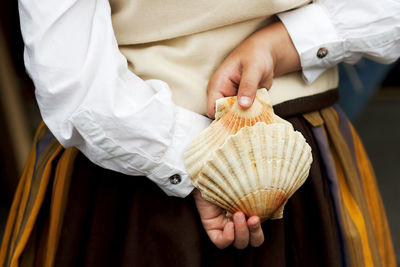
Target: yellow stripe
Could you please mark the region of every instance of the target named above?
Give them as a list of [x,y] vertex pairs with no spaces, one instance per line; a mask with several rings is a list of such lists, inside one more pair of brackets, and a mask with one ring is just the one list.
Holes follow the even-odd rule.
[[50,222],[46,248],[46,256],[44,260],[44,266],[49,267],[53,266],[58,246],[59,239],[66,205],[67,201],[71,178],[72,177],[73,167],[74,161],[79,151],[75,148],[70,148],[65,150],[60,159],[57,165],[53,185],[53,190],[51,206],[50,211]]
[[341,193],[345,206],[352,220],[356,226],[360,236],[363,255],[365,266],[374,266],[369,243],[368,240],[367,231],[362,212],[361,211],[353,197],[348,187],[344,177],[344,174],[339,161],[336,155],[334,155],[334,159]]
[[[6,255],[10,256],[12,249],[13,240],[15,240],[15,232],[17,232],[16,225],[16,220],[17,216],[20,212],[21,207],[20,206],[21,199],[22,201],[23,190],[25,187],[26,180],[28,179],[28,174],[33,167],[31,167],[31,164],[27,164],[20,179],[12,204],[9,214],[4,232],[3,239],[1,244],[0,257],[0,264],[1,266],[5,265]],[[33,150],[29,154],[28,160],[33,158],[35,158],[35,154]],[[8,250],[11,249],[11,251]]]
[[[4,266],[7,255],[9,261],[13,250],[22,220],[23,215],[26,207],[27,193],[29,190],[36,158],[36,148],[37,147],[33,146],[28,157],[27,162],[25,166],[17,188],[9,214],[7,221],[1,246],[0,255],[0,265]],[[37,141],[42,134],[44,123],[41,123],[38,128],[37,132],[34,139],[34,145]]]
[[57,148],[53,153],[46,165],[43,174],[42,179],[35,202],[30,215],[28,218],[26,225],[23,230],[21,237],[12,256],[10,267],[17,267],[18,265],[19,258],[23,251],[30,236],[30,234],[35,224],[36,219],[46,193],[49,178],[51,173],[52,167],[52,163],[53,159],[57,156],[63,148],[60,144]]
[[356,155],[356,160],[358,164],[361,178],[369,211],[376,239],[378,244],[379,252],[383,266],[396,266],[396,260],[387,219],[381,198],[379,193],[374,171],[368,158],[365,150],[359,138],[352,125],[350,124]]
[[338,123],[338,114],[333,108],[321,110],[321,113],[326,123],[327,129],[334,148],[331,152],[336,153],[335,163],[339,180],[339,174],[341,175],[339,185],[343,199],[344,209],[348,211],[350,218],[360,235],[358,236],[352,236],[351,231],[348,240],[349,243],[353,243],[357,246],[353,250],[355,258],[360,261],[358,254],[363,255],[366,266],[382,266],[378,245],[375,236],[371,218],[362,184],[356,168],[356,162],[353,162],[349,148],[342,135]]

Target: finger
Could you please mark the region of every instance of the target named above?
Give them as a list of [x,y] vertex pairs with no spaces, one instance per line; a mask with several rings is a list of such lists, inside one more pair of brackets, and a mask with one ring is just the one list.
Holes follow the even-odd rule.
[[272,62],[272,60],[270,60],[266,62],[265,67],[265,72],[262,79],[259,84],[259,88],[266,88],[268,91],[271,87],[273,82],[274,72],[274,66]]
[[235,234],[234,231],[234,226],[233,222],[229,222],[227,223],[226,223],[222,231],[220,230],[210,230],[208,233],[210,239],[219,249],[223,249],[227,247],[233,243]]
[[243,249],[247,247],[249,243],[249,232],[245,216],[242,212],[238,212],[234,214],[235,235],[235,238],[233,244],[236,248],[241,249]]
[[268,90],[272,87],[273,79],[273,75],[270,75],[266,78],[261,82],[260,81],[259,88],[266,88]]
[[260,82],[262,77],[262,70],[256,65],[248,64],[244,64],[243,67],[241,80],[239,85],[238,94],[238,102],[241,107],[245,109],[249,108],[253,103]]
[[259,247],[264,241],[264,235],[260,224],[260,220],[258,216],[253,216],[249,218],[247,222],[250,232],[250,245],[254,247]]
[[[207,89],[207,116],[211,118],[215,118],[216,106],[216,101],[221,98],[228,96],[232,96],[236,94],[237,89],[237,85],[233,81],[237,77],[231,77],[223,74],[219,74],[222,72],[216,72],[211,78],[208,84]],[[234,72],[231,76],[235,76]]]
[[219,99],[224,97],[224,96],[221,92],[217,91],[212,91],[208,94],[207,107],[207,115],[208,117],[213,119],[215,118],[216,108],[216,101]]

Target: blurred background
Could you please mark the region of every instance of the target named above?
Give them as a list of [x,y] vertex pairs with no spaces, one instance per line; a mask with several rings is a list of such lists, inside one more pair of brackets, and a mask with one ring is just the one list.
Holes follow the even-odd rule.
[[[387,214],[395,247],[398,263],[400,263],[400,202],[398,198],[400,193],[400,64],[382,65],[363,59],[354,66],[343,64],[339,67],[341,77],[339,86],[341,98],[340,104],[353,122],[361,137],[375,169],[380,190],[383,199]],[[17,8],[17,1],[3,1],[0,6],[0,118],[0,240],[5,224],[9,207],[33,139],[34,133],[41,120],[39,112],[34,97],[34,88],[31,81],[25,72],[23,61],[23,45],[20,32]]]

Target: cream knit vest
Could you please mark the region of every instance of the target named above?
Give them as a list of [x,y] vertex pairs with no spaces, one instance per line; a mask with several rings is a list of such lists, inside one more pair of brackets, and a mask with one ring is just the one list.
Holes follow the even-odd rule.
[[[159,79],[168,83],[172,91],[173,99],[176,104],[201,114],[205,114],[206,108],[206,89],[209,78],[226,56],[239,44],[256,30],[276,20],[274,14],[306,4],[307,0],[110,0],[114,31],[121,51],[127,59],[131,70],[143,79]],[[270,92],[274,105],[292,99],[324,92],[337,86],[337,73],[336,68],[326,72],[316,81],[312,85],[308,85],[301,79],[301,73],[294,73],[275,78]]]

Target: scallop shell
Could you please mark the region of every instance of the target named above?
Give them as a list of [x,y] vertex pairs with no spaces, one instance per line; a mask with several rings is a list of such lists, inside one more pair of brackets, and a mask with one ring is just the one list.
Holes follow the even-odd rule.
[[312,160],[311,149],[302,135],[294,130],[290,123],[282,119],[274,114],[268,92],[264,89],[260,89],[251,108],[243,111],[237,103],[236,97],[229,97],[217,101],[216,119],[211,125],[192,140],[185,154],[185,164],[194,184],[200,191],[204,198],[223,208],[230,214],[241,210],[248,216],[258,215],[261,220],[282,218],[284,206],[288,199],[304,182],[307,177]]
[[285,123],[290,125],[291,124],[274,114],[270,98],[266,89],[261,89],[257,91],[257,95],[251,108],[244,110],[240,108],[237,102],[237,97],[228,97],[217,100],[215,119],[211,125],[195,137],[189,145],[185,153],[185,164],[194,184],[196,184],[196,180],[201,169],[205,161],[210,157],[212,153],[224,143],[228,137],[237,133],[242,128],[246,126],[252,126],[258,122],[273,123]]
[[232,214],[237,211],[242,211],[248,216],[258,215],[261,220],[283,218],[283,208],[288,199],[306,180],[312,160],[311,149],[301,134],[288,125],[280,123],[268,125],[261,122],[251,127],[245,127],[236,134],[228,138],[224,144],[213,153],[210,159],[205,162],[197,180],[197,187],[202,193],[203,198],[218,205]]

